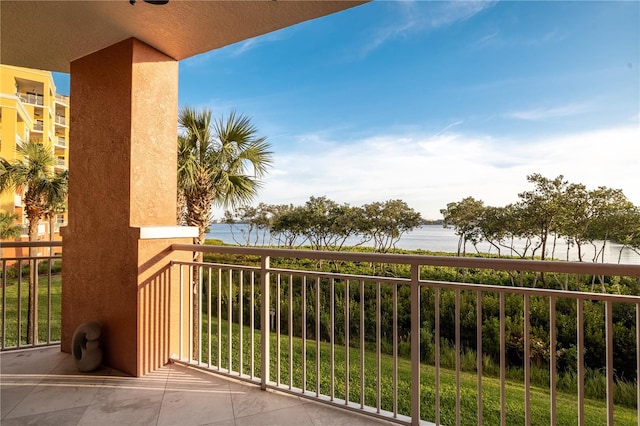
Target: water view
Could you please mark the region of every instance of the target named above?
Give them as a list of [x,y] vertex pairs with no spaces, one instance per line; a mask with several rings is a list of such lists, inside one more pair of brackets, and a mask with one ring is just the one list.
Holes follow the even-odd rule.
[[[401,249],[412,250],[418,249],[437,252],[446,252],[453,253],[457,252],[458,238],[453,229],[445,228],[440,225],[425,225],[402,236],[396,247]],[[206,238],[223,240],[227,244],[247,245],[247,225],[238,224],[231,226],[227,224],[213,224]],[[617,243],[607,242],[604,252],[604,261],[608,263],[618,263],[640,265],[640,255],[632,250]],[[567,246],[564,241],[558,240],[555,245],[554,258],[562,260],[578,260],[576,247],[570,247],[567,254]],[[276,245],[278,242],[270,242],[269,232],[256,234],[255,230],[251,236],[250,245]],[[596,242],[596,246],[590,245],[583,246],[583,260],[592,261],[596,252],[602,248],[602,242]],[[481,252],[496,253],[496,249],[488,243],[484,242],[477,245],[477,249]],[[358,243],[358,239],[352,239],[347,241],[347,245],[353,245]],[[467,253],[475,252],[473,245],[467,244]],[[547,256],[551,256],[553,248],[549,247],[547,251]],[[504,255],[509,254],[506,248],[500,252]],[[521,243],[516,247],[523,247]],[[549,245],[553,245],[551,239]]]

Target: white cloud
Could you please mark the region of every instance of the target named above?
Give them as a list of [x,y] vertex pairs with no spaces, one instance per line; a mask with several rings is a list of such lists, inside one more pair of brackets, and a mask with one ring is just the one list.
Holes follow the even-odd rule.
[[230,56],[236,57],[241,55],[247,52],[255,49],[265,44],[280,41],[285,38],[286,31],[282,30],[255,37],[236,44],[231,47],[230,52]]
[[468,19],[497,3],[497,1],[491,1],[477,0],[475,1],[461,1],[437,2],[436,3],[439,7],[436,8],[431,16],[424,21],[432,28],[440,28],[449,26],[457,22],[463,21]]
[[474,41],[471,45],[472,48],[478,48],[500,43],[499,31],[495,30],[489,34],[485,35]]
[[579,115],[589,111],[593,108],[592,104],[586,103],[575,103],[566,105],[554,107],[549,107],[545,108],[541,107],[525,110],[510,112],[505,114],[505,117],[531,121],[535,121],[558,118]]
[[287,29],[282,30],[270,33],[245,40],[226,47],[222,49],[215,49],[186,59],[180,62],[187,68],[196,69],[209,66],[212,61],[219,60],[223,56],[238,57],[245,53],[253,50],[266,44],[283,40],[287,37]]
[[446,126],[442,129],[433,135],[436,136],[443,134],[453,127],[463,124],[463,121],[459,120],[454,122],[453,122]]
[[368,138],[346,145],[336,141],[307,137],[307,141],[314,141],[306,152],[277,152],[274,169],[268,176],[257,200],[271,204],[302,204],[311,196],[326,196],[338,202],[354,205],[400,198],[428,218],[440,218],[439,210],[446,207],[447,203],[471,196],[483,200],[486,205],[504,205],[517,201],[517,194],[530,188],[525,176],[536,172],[551,178],[563,174],[570,182],[583,183],[589,188],[604,186],[622,189],[631,201],[640,206],[640,176],[637,172],[637,161],[640,156],[640,129],[636,126],[525,141],[507,140],[470,136],[457,133],[444,133],[433,136],[389,135]]
[[[480,49],[489,48],[493,49],[510,48],[517,48],[521,47],[527,49],[541,47],[560,41],[566,38],[566,34],[562,33],[556,29],[552,29],[529,36],[524,37],[520,34],[509,31],[509,28],[502,27],[499,29],[495,29],[483,36],[471,42],[469,47],[472,49]],[[542,28],[540,31],[544,31]]]
[[564,37],[556,28],[543,34],[536,38],[525,41],[524,44],[528,46],[535,47],[544,45],[548,44],[552,42],[556,42],[563,39]]
[[372,39],[361,48],[360,55],[365,56],[387,42],[416,32],[444,28],[468,19],[497,3],[497,0],[475,0],[469,1],[427,2],[428,8],[421,4],[418,8],[415,1],[396,2],[404,7],[399,8],[401,15],[393,23],[379,27],[373,34]]

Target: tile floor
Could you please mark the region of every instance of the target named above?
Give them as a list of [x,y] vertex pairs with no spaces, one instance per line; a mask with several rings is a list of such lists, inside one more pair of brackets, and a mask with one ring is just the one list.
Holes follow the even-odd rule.
[[221,426],[234,425],[392,425],[387,422],[283,393],[272,391],[261,391],[258,387],[178,364],[170,364],[142,378],[133,378],[106,367],[89,374],[78,373],[71,355],[60,352],[59,346],[0,353],[0,413],[2,426],[25,425],[160,425],[217,425]]

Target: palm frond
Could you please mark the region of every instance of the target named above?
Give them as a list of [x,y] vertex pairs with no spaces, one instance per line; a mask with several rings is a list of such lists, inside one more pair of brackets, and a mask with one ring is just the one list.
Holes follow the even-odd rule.
[[179,124],[183,133],[178,137],[178,186],[181,193],[179,197],[185,196],[188,221],[201,225],[206,222],[205,212],[209,211],[212,205],[234,206],[249,203],[255,196],[262,183],[257,179],[265,174],[272,163],[272,153],[265,137],[258,136],[256,128],[248,117],[232,111],[228,117],[222,116],[213,121],[211,111],[205,109],[200,111],[190,107],[183,107],[179,115]]
[[24,209],[30,224],[30,229],[34,227],[41,218],[56,205],[63,203],[68,191],[68,172],[54,174],[55,158],[50,147],[34,142],[24,142],[19,144],[16,149],[20,158],[11,164],[5,160],[0,167],[2,174],[1,182],[3,189],[10,184],[12,187],[24,189]]
[[224,174],[218,183],[221,190],[215,200],[215,204],[226,208],[234,208],[240,205],[248,204],[254,200],[257,194],[257,190],[261,187],[261,183],[249,176],[243,175],[230,175]]
[[10,170],[11,170],[11,165],[5,158],[0,158],[0,192],[2,192],[6,189],[10,187],[12,183],[12,178]]
[[11,239],[20,237],[22,232],[22,228],[17,222],[19,218],[16,214],[5,212],[0,212],[0,239],[3,240]]

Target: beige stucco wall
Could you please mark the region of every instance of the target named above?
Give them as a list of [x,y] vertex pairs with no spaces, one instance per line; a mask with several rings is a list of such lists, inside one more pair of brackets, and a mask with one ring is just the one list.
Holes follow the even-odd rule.
[[167,249],[171,242],[192,242],[188,239],[171,240],[167,239],[140,240],[138,227],[175,225],[177,104],[178,65],[176,61],[137,40],[129,39],[71,63],[71,97],[74,103],[70,128],[74,146],[70,156],[69,223],[63,234],[65,265],[63,272],[64,291],[62,306],[62,350],[69,352],[74,329],[84,321],[95,320],[103,325],[102,343],[105,351],[105,363],[128,374],[141,375],[165,363],[170,351],[167,306],[171,306],[167,267],[169,259]]

